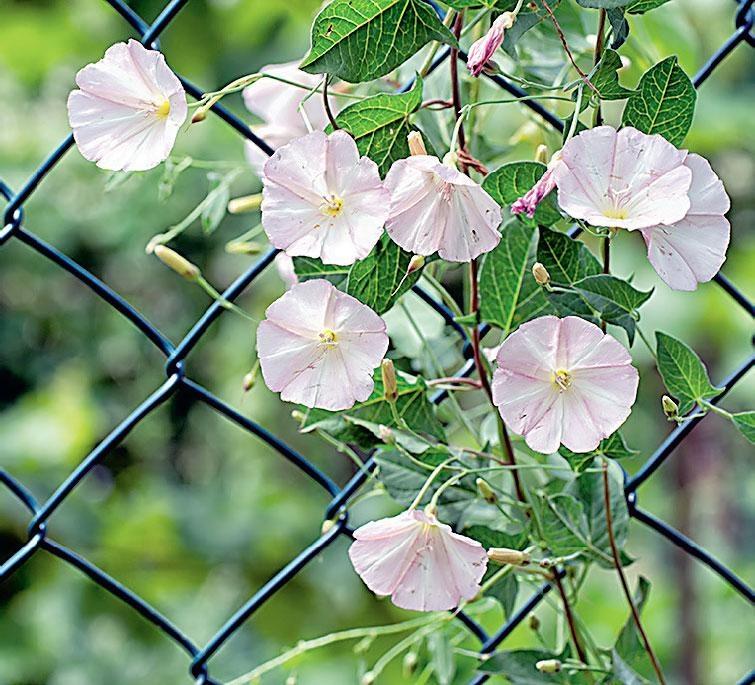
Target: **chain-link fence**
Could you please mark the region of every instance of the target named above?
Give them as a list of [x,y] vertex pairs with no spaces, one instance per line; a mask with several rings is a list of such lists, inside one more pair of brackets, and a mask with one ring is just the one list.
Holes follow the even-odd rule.
[[[71,134],[40,164],[21,189],[15,192],[0,179],[0,192],[8,202],[0,235],[0,247],[14,239],[70,273],[133,324],[165,355],[167,379],[123,420],[81,461],[49,498],[40,503],[24,485],[0,467],[0,483],[29,510],[28,541],[0,566],[0,582],[42,550],[74,567],[135,610],[188,653],[190,674],[196,684],[219,683],[209,674],[209,662],[231,636],[300,571],[341,535],[351,536],[346,506],[375,468],[372,458],[345,485],[339,486],[326,473],[253,420],[246,417],[187,376],[184,363],[202,337],[226,309],[216,300],[180,342],[176,345],[109,286],[72,259],[24,228],[24,205],[74,144]],[[336,523],[272,577],[220,627],[206,645],[197,645],[152,605],[79,554],[47,536],[47,522],[81,482],[102,462],[141,421],[178,392],[186,392],[269,445],[283,458],[295,465],[327,491],[331,498],[322,518]],[[703,418],[698,416],[685,422],[674,429],[634,476],[625,480],[625,492],[631,516],[710,568],[750,603],[755,601],[755,592],[740,578],[700,546],[638,505],[638,489],[648,480]],[[755,47],[753,0],[740,0],[734,15],[734,31],[693,77],[694,86],[699,88],[734,49],[743,44]],[[480,653],[492,654],[553,588],[546,582],[495,633],[490,634],[461,611],[455,615],[480,642]],[[104,0],[139,34],[142,44],[159,49],[158,38],[190,0],[170,0],[152,23],[148,23],[121,0]],[[272,249],[236,279],[222,295],[224,300],[235,301],[273,261],[276,251]],[[417,286],[417,295],[436,310],[464,339],[464,353],[468,360],[456,375],[467,376],[474,370],[469,341],[449,310]],[[273,152],[269,145],[254,134],[247,125],[218,103],[211,110],[240,134],[269,155]],[[713,280],[741,307],[753,316],[753,304],[721,272]],[[752,355],[719,384],[723,391],[712,402],[720,401],[751,368],[755,359]],[[563,121],[534,101],[524,99],[521,104],[531,109],[547,123],[560,130]],[[519,87],[499,75],[486,76],[513,96],[527,95]],[[463,52],[447,49],[434,58],[430,72],[450,58],[465,60]],[[187,93],[199,99],[204,91],[179,76]],[[755,682],[755,669],[742,678],[739,685]],[[489,676],[480,674],[471,681],[475,685],[485,682]],[[437,404],[445,398],[445,391],[432,397]],[[405,91],[413,84],[409,83],[399,90]]]

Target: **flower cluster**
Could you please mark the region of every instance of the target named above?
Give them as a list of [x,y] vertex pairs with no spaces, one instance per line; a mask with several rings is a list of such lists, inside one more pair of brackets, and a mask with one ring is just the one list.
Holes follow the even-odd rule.
[[[428,153],[419,132],[409,134],[409,157],[395,158],[385,176],[346,130],[325,131],[336,105],[307,97],[322,81],[289,63],[266,66],[243,91],[244,104],[263,122],[252,128],[276,149],[268,160],[250,144],[246,158],[262,180],[262,197],[248,204],[261,210],[261,229],[279,253],[275,259],[288,290],[268,307],[256,333],[257,355],[265,384],[285,401],[332,412],[349,410],[369,400],[389,405],[390,426],[361,422],[411,463],[427,466],[405,444],[437,449],[449,459],[434,470],[411,505],[395,517],[373,521],[355,530],[349,555],[355,570],[373,592],[408,610],[431,611],[452,610],[479,595],[488,564],[523,565],[529,562],[529,549],[486,549],[439,520],[438,495],[464,471],[440,486],[425,509],[418,506],[433,479],[447,463],[462,463],[458,449],[426,439],[425,426],[409,427],[398,410],[398,392],[392,361],[385,358],[391,344],[385,319],[338,281],[298,274],[296,258],[316,259],[329,279],[378,253],[377,245],[391,245],[405,266],[392,285],[391,296],[434,255],[453,266],[469,262],[470,313],[453,321],[459,329],[468,326],[479,379],[439,378],[437,384],[466,383],[486,392],[489,412],[499,421],[499,447],[509,449],[509,461],[491,460],[514,473],[515,491],[528,518],[534,509],[520,485],[507,430],[514,431],[531,451],[552,459],[560,451],[591,455],[626,422],[637,396],[639,374],[626,347],[605,330],[608,318],[587,295],[579,300],[602,319],[602,326],[553,306],[550,295],[579,295],[574,284],[552,284],[547,268],[533,259],[506,267],[519,279],[509,290],[521,291],[526,269],[532,271],[532,297],[542,298],[536,314],[502,331],[488,368],[480,350],[478,258],[502,246],[500,202],[467,172],[473,159],[463,144],[441,159]],[[647,246],[649,261],[663,280],[675,290],[692,290],[718,273],[729,243],[728,195],[707,160],[633,127],[599,126],[569,137],[532,188],[510,206],[516,226],[530,228],[539,206],[556,190],[557,219],[598,229],[606,240],[617,230],[639,231]],[[69,120],[81,155],[107,170],[146,171],[168,158],[188,113],[185,91],[161,54],[133,40],[110,47],[100,61],[82,68],[68,102]],[[469,51],[468,68],[474,78],[495,67],[491,61],[524,4],[520,1],[513,12],[502,12]],[[198,268],[161,244],[154,252],[163,262],[192,281],[206,284]],[[486,503],[497,504],[497,494],[484,479],[476,481]],[[383,396],[375,397],[375,371],[383,368]],[[665,396],[663,410],[675,421],[678,406]],[[460,115],[452,138],[457,142],[464,115]],[[601,279],[611,279],[606,261]],[[569,515],[583,513],[578,501]],[[505,289],[492,284],[499,299]],[[636,311],[626,315],[634,326]],[[538,669],[552,668],[546,659]],[[403,444],[392,431],[402,431]],[[486,171],[480,162],[470,168]],[[513,320],[514,300],[507,318]]]

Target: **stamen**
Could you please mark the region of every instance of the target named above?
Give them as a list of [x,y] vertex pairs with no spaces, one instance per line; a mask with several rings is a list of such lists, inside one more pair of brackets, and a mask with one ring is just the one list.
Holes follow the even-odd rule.
[[320,206],[320,210],[322,213],[332,217],[338,216],[341,212],[343,208],[343,200],[335,195],[332,194],[322,199],[325,201]]
[[572,382],[572,376],[570,372],[564,369],[559,369],[554,372],[552,378],[552,382],[559,388],[559,392],[562,392],[566,390],[571,386]]
[[165,118],[170,114],[171,106],[169,100],[165,99],[156,109],[156,115],[160,118]]
[[324,346],[329,349],[336,347],[338,344],[337,334],[333,330],[329,329],[323,329],[318,336],[320,340],[320,344]]

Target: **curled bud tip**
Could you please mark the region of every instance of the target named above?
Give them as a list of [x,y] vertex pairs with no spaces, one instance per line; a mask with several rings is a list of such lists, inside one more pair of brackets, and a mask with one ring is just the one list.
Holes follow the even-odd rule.
[[411,156],[422,155],[428,155],[427,150],[422,135],[419,131],[412,131],[408,134],[407,139]]
[[158,244],[153,248],[153,252],[161,262],[186,279],[191,281],[195,281],[199,278],[201,273],[198,267],[172,249],[162,244]]
[[484,500],[490,504],[497,504],[498,498],[496,494],[491,487],[485,480],[481,478],[476,478],[476,485],[478,493],[482,496]]
[[413,255],[408,265],[406,273],[408,275],[415,272],[420,269],[425,265],[425,257],[421,255]]
[[540,144],[537,148],[535,155],[535,160],[542,164],[547,165],[549,160],[548,149],[546,145]]
[[667,395],[663,395],[662,400],[662,405],[664,413],[668,419],[675,419],[678,415],[678,405]]
[[259,210],[262,202],[262,194],[256,194],[234,198],[229,201],[227,207],[227,211],[232,214],[237,214]]
[[198,109],[192,117],[191,123],[198,123],[205,120],[207,115],[205,109]]
[[398,397],[397,381],[393,362],[389,359],[384,359],[381,365],[382,382],[386,401],[391,402],[395,402]]
[[488,558],[495,563],[502,565],[522,566],[528,564],[530,560],[530,556],[527,552],[506,548],[490,548],[487,552]]
[[536,663],[536,668],[539,672],[549,674],[556,673],[560,671],[562,665],[560,661],[556,659],[548,659],[546,660],[541,660]]
[[544,286],[550,284],[550,277],[549,273],[543,264],[537,261],[532,268],[532,273],[538,285]]
[[534,614],[530,614],[528,621],[528,625],[531,630],[537,632],[541,625],[539,618]]

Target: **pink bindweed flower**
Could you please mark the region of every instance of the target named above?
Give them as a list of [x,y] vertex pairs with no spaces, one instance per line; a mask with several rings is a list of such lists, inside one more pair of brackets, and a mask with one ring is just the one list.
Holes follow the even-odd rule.
[[518,214],[525,213],[528,217],[533,218],[536,210],[540,203],[556,186],[556,168],[560,164],[561,154],[558,152],[553,155],[550,161],[545,172],[530,190],[523,196],[519,198],[512,204],[511,208],[512,214]]
[[[264,123],[252,127],[253,131],[275,149],[309,133],[304,117],[305,115],[313,130],[324,130],[329,122],[322,104],[322,98],[310,97],[307,89],[315,88],[322,80],[322,76],[307,73],[297,69],[298,62],[265,65],[259,72],[306,86],[303,88],[270,78],[261,78],[244,89],[242,93],[244,102],[248,110],[262,119]],[[268,156],[248,140],[246,146],[247,159],[260,176]],[[331,106],[335,111],[335,103],[331,102]],[[300,104],[304,114],[299,109]]]
[[449,526],[442,523],[430,512],[410,509],[396,516],[368,523],[354,532],[354,541],[349,550],[349,557],[356,571],[371,591],[382,596],[390,596],[394,604],[401,608],[420,611],[437,611],[454,609],[463,600],[473,599],[480,590],[480,583],[487,566],[487,554],[479,542],[453,532]]
[[722,183],[704,158],[696,154],[689,154],[684,163],[692,172],[692,181],[689,193],[691,205],[684,218],[671,225],[658,225],[640,230],[648,248],[648,259],[658,274],[672,289],[690,291],[696,289],[698,282],[709,281],[719,270],[725,260],[730,237],[730,224],[724,216],[730,206],[730,201]]
[[272,244],[289,255],[319,258],[326,264],[348,265],[367,256],[380,238],[390,207],[390,194],[381,181],[377,165],[366,157],[360,157],[355,141],[345,131],[337,131],[329,135],[318,131],[297,139],[277,150],[265,165],[263,179],[262,225]]
[[559,205],[571,217],[584,220],[594,226],[620,228],[635,230],[659,224],[669,225],[683,218],[690,207],[689,190],[693,173],[684,164],[688,152],[677,149],[660,135],[648,135],[628,126],[618,130],[608,126],[602,126],[581,132],[565,144],[561,152],[561,163],[557,165],[555,173]]
[[501,221],[501,208],[484,189],[470,178],[456,169],[440,162],[437,157],[426,155],[415,155],[395,162],[386,176],[385,183],[391,193],[390,216],[386,224],[387,233],[400,247],[412,253],[427,256],[437,252],[441,258],[456,262],[467,262],[496,247],[501,239],[497,229]]
[[186,118],[188,109],[185,92],[179,80],[166,64],[164,56],[157,51],[149,50],[134,39],[126,43],[117,43],[107,49],[102,59],[81,69],[76,76],[77,89],[70,93],[67,104],[69,121],[78,149],[87,160],[95,162],[100,168],[116,171],[139,171],[153,168],[168,157],[174,145],[179,130]]
[[373,374],[388,349],[388,338],[384,321],[374,311],[351,296],[339,291],[329,281],[317,279],[295,285],[266,309],[265,317],[257,329],[257,350],[265,383],[273,392],[279,392],[282,400],[334,411],[346,409],[369,397],[374,387]]
[[555,452],[560,444],[575,452],[588,452],[597,448],[601,440],[611,435],[624,423],[636,398],[639,377],[628,352],[615,338],[602,332],[599,327],[578,317],[543,316],[524,324],[504,341],[499,351],[492,385],[493,399],[502,417],[514,431],[522,435],[530,449],[547,454]]
[[505,31],[509,29],[513,26],[516,16],[511,12],[504,12],[497,17],[486,34],[472,44],[469,49],[467,60],[467,66],[472,76],[478,77],[483,70],[486,64],[492,57],[504,41]]

